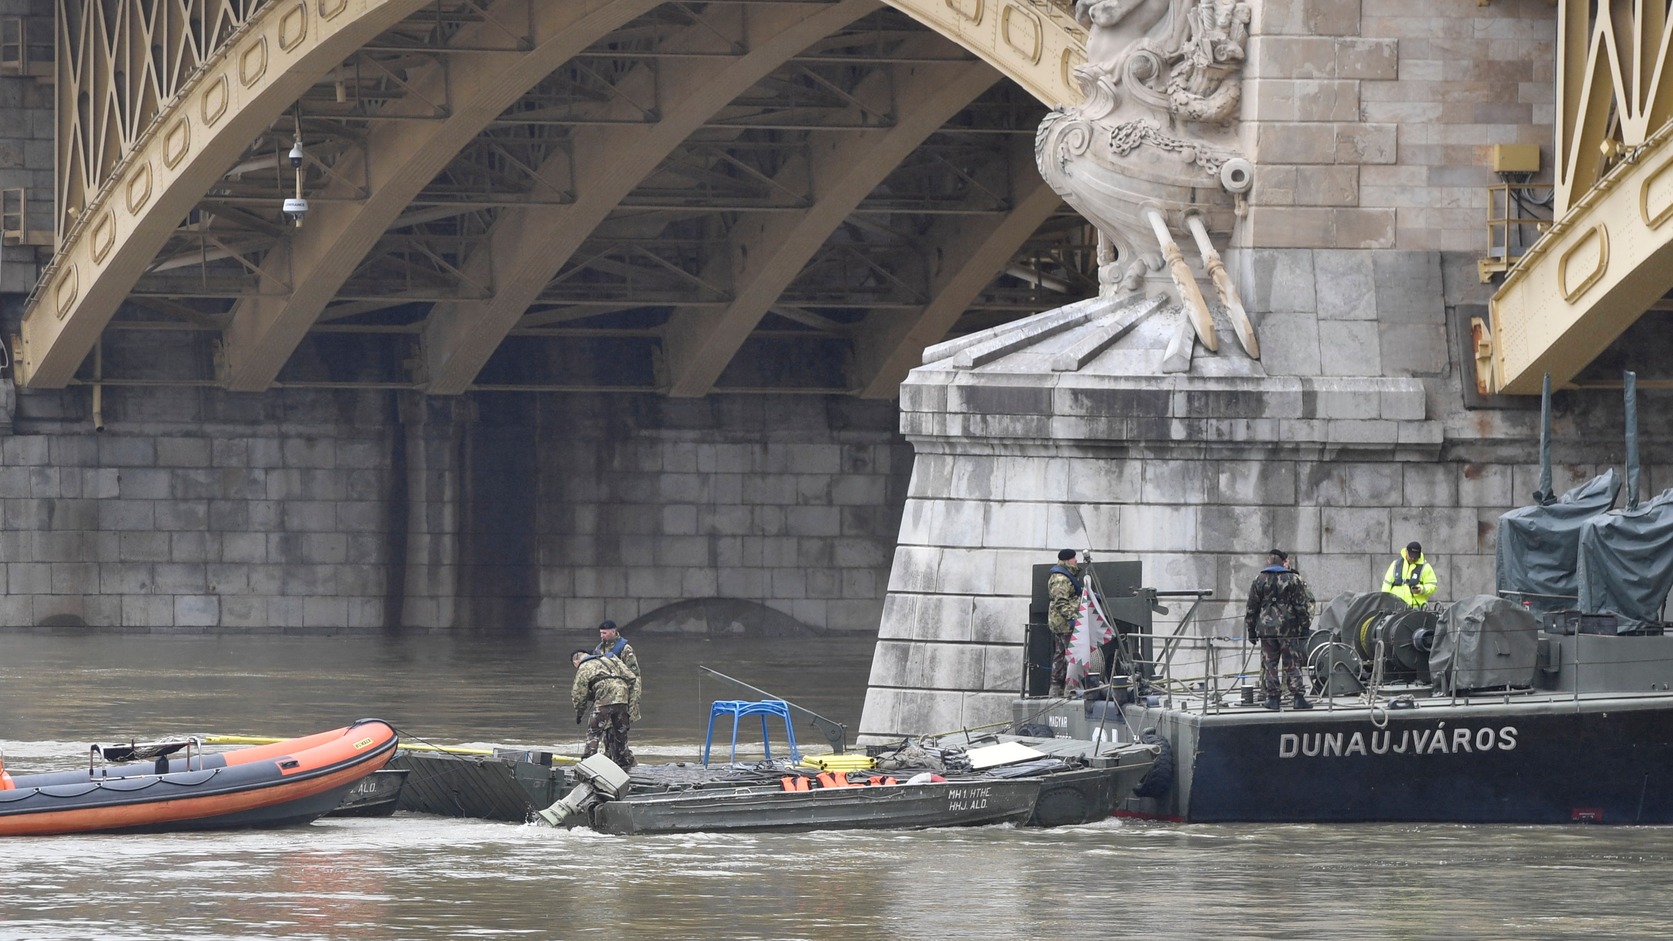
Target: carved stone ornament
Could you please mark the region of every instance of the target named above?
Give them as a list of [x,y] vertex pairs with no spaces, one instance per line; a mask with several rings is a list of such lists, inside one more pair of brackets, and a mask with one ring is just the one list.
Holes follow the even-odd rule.
[[1076,0],[1075,16],[1088,30],[1087,63],[1074,73],[1086,97],[1080,106],[1055,108],[1042,122],[1036,139],[1036,158],[1042,176],[1064,200],[1094,224],[1113,249],[1113,261],[1100,267],[1101,293],[1108,297],[1141,291],[1146,283],[1157,283],[1186,310],[1204,347],[1218,350],[1212,316],[1174,234],[1189,234],[1242,345],[1251,356],[1259,357],[1254,331],[1213,244],[1228,241],[1243,211],[1242,197],[1253,183],[1253,167],[1238,151],[1235,120],[1241,103],[1241,78],[1251,12],[1246,0]]

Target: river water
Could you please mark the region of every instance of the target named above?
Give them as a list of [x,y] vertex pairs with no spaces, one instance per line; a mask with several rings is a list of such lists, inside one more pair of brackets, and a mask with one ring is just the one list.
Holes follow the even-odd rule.
[[[0,839],[0,939],[312,939],[511,938],[760,939],[1068,939],[1136,936],[1147,939],[1485,939],[1666,938],[1673,929],[1667,874],[1673,866],[1673,830],[1652,828],[1421,826],[1193,826],[1115,821],[1050,831],[999,827],[944,831],[731,836],[617,837],[520,825],[401,814],[389,819],[331,819],[275,832]],[[256,636],[238,638],[0,633],[0,746],[14,772],[75,767],[91,742],[197,734],[297,735],[377,715],[412,737],[443,744],[507,743],[577,753],[565,643],[558,640]],[[648,637],[636,644],[647,675],[646,716],[633,737],[642,760],[688,758],[700,744],[709,700],[742,696],[697,669],[705,664],[855,726],[870,665],[870,644],[856,640],[725,641]]]

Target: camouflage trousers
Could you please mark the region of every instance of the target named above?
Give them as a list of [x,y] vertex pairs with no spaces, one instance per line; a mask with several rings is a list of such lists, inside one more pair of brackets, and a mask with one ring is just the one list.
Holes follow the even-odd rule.
[[[1261,653],[1261,676],[1266,698],[1275,699],[1279,697],[1283,686],[1287,686],[1293,696],[1302,696],[1304,692],[1300,669],[1302,637],[1261,637],[1260,641]],[[1283,674],[1283,685],[1280,684],[1280,668]]]
[[1052,632],[1053,652],[1050,679],[1050,684],[1053,689],[1061,689],[1065,687],[1067,670],[1067,653],[1072,633],[1068,632],[1060,633]]
[[605,756],[625,770],[630,768],[637,762],[627,744],[630,723],[627,703],[596,706],[587,728],[586,743],[582,758],[589,757],[597,753],[602,745]]

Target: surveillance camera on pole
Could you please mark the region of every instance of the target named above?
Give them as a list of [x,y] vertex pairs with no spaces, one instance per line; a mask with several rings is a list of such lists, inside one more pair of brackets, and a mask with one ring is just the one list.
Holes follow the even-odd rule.
[[302,195],[302,174],[301,169],[304,153],[299,136],[288,153],[289,164],[295,169],[295,193],[293,197],[285,199],[283,205],[283,213],[296,227],[300,227],[309,209],[308,201]]

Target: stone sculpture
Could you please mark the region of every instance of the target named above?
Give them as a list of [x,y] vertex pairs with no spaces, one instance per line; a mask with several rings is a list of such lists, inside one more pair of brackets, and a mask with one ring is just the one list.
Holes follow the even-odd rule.
[[1228,240],[1243,212],[1243,196],[1253,184],[1253,167],[1238,150],[1236,125],[1251,6],[1244,0],[1076,0],[1075,16],[1088,29],[1087,60],[1074,74],[1086,97],[1079,106],[1055,108],[1042,122],[1036,139],[1036,157],[1043,179],[1100,230],[1100,281],[1104,297],[1137,294],[1149,283],[1162,287],[1184,309],[1199,341],[1212,352],[1219,348],[1211,313],[1174,233],[1188,233],[1241,344],[1252,358],[1260,356],[1255,333],[1213,241]]

